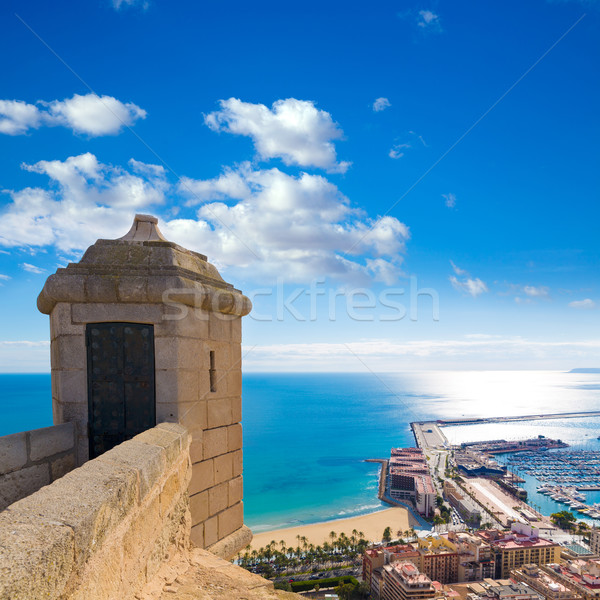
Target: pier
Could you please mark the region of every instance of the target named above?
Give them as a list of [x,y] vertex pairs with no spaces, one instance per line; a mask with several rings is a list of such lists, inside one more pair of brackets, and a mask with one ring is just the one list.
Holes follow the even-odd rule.
[[[509,422],[535,420],[542,420],[566,418],[600,417],[600,411],[585,411],[581,412],[554,413],[546,414],[536,414],[509,416],[487,417],[461,418],[446,420],[440,419],[432,422],[440,426],[461,425]],[[431,424],[426,422],[421,422],[420,425]]]

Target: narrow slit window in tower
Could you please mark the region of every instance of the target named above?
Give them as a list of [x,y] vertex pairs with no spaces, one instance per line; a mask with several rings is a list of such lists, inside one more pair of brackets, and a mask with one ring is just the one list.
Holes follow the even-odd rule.
[[216,392],[216,381],[215,358],[215,352],[210,350],[210,367],[209,371],[210,383],[210,392]]

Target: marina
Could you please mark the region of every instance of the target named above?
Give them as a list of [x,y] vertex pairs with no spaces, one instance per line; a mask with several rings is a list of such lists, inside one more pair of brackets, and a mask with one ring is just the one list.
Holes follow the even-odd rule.
[[558,451],[532,451],[506,455],[503,461],[509,469],[520,477],[534,478],[536,483],[535,491],[576,514],[580,518],[600,519],[600,502],[590,502],[587,492],[595,492],[600,491],[600,451],[594,450],[580,450],[571,449]]

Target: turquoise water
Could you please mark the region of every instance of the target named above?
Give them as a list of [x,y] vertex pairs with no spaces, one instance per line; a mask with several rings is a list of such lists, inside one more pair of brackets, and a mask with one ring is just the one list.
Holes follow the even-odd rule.
[[[464,371],[385,374],[357,373],[347,374],[244,374],[243,387],[245,522],[257,531],[361,514],[384,508],[377,498],[377,465],[363,462],[365,458],[387,457],[392,446],[415,445],[408,423],[415,420],[480,416],[494,416],[593,410],[600,410],[600,375],[531,371],[505,372],[468,372]],[[0,375],[0,435],[51,424],[50,375]],[[595,439],[600,433],[600,419],[561,419],[563,420],[481,425],[446,428],[447,435],[455,441],[526,437],[540,433],[573,443],[598,444]],[[556,504],[540,494],[540,500]]]

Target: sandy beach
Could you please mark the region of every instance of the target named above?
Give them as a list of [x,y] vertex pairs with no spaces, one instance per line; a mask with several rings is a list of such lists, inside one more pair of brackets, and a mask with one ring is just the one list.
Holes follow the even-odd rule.
[[318,545],[329,540],[329,532],[334,531],[338,534],[345,532],[349,537],[354,529],[364,533],[366,539],[373,541],[380,541],[384,530],[387,526],[391,527],[394,537],[398,530],[405,531],[416,524],[406,509],[396,507],[360,516],[305,525],[255,534],[251,545],[253,549],[258,549],[266,545],[273,540],[278,541],[285,540],[287,546],[297,546],[297,535],[305,536],[310,544]]

